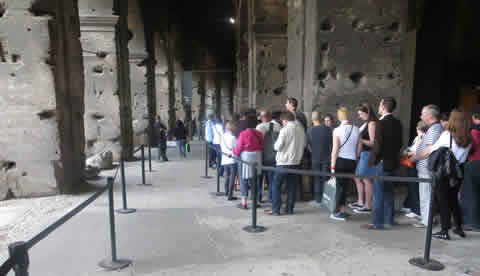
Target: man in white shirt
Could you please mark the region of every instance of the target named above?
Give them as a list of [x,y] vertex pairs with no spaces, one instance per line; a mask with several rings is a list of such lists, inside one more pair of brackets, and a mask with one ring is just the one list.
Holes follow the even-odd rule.
[[223,125],[221,121],[219,120],[218,120],[213,123],[213,139],[212,143],[216,150],[216,154],[217,172],[220,176],[223,176],[224,169],[222,165],[221,166],[222,161],[221,146],[221,141],[223,137],[224,131]]
[[[275,143],[274,147],[277,152],[276,159],[276,168],[292,169],[296,169],[301,162],[306,144],[306,136],[303,127],[297,122],[295,122],[295,117],[293,113],[289,112],[284,112],[281,117],[281,121],[283,126]],[[284,178],[287,178],[287,192],[288,196],[287,201],[287,214],[293,214],[293,212],[296,196],[296,186],[298,179],[297,175],[283,172],[275,172],[272,190],[273,194],[272,195],[272,210],[266,213],[277,216],[280,215],[281,200],[280,193],[280,188]]]

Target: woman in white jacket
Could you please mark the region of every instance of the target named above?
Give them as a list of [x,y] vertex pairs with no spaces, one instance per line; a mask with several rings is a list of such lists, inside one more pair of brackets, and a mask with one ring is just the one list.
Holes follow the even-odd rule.
[[222,137],[220,145],[221,145],[221,151],[223,152],[223,156],[221,160],[221,164],[224,168],[225,176],[225,191],[227,200],[234,200],[237,199],[233,197],[233,188],[235,179],[237,172],[237,165],[234,159],[230,158],[233,154],[232,150],[236,147],[236,138],[233,134],[234,125],[232,121],[227,122],[225,129],[227,129]]

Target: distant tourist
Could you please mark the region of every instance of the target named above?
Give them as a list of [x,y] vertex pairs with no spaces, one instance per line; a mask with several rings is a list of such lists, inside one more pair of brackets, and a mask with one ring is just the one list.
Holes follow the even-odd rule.
[[205,132],[204,130],[205,136],[205,140],[208,146],[209,167],[213,169],[215,162],[216,164],[216,152],[213,146],[214,132],[215,119],[215,115],[213,114],[208,114],[208,119],[205,123]]
[[[428,105],[422,108],[421,117],[422,121],[428,126],[428,130],[423,137],[421,142],[417,149],[416,153],[411,155],[410,159],[412,162],[416,162],[416,166],[419,178],[423,178],[426,179],[431,178],[430,172],[428,170],[428,158],[432,151],[432,147],[437,141],[444,130],[439,120],[439,116],[440,112],[438,107],[435,105]],[[414,226],[419,227],[426,227],[428,224],[428,217],[430,206],[430,200],[432,191],[430,183],[420,183],[419,184],[420,209],[421,215],[421,223],[415,223]]]
[[181,120],[177,120],[176,125],[174,132],[174,136],[176,141],[177,147],[179,154],[180,158],[186,158],[186,149],[185,149],[187,137],[187,132],[185,127],[182,121]]
[[[365,122],[360,128],[360,136],[358,140],[357,153],[357,157],[359,157],[359,162],[358,162],[355,174],[358,176],[377,176],[377,170],[376,166],[371,166],[368,164],[371,152],[374,142],[377,119],[375,112],[369,104],[363,104],[357,107],[357,112],[360,119]],[[349,205],[355,213],[363,214],[372,212],[372,180],[368,178],[362,178],[358,177],[354,179],[356,184],[358,201]]]
[[333,116],[333,115],[327,113],[324,118],[324,122],[325,126],[329,127],[329,128],[333,129],[335,124],[334,121],[335,120]]
[[[320,112],[314,111],[312,114],[312,120],[313,126],[307,132],[307,139],[311,152],[312,170],[324,172],[329,172],[330,161],[332,146],[332,129],[321,123],[323,122]],[[319,204],[322,200],[323,194],[323,188],[325,181],[327,181],[329,177],[321,176],[314,176],[314,202]]]
[[[287,169],[297,169],[301,162],[306,144],[306,139],[305,132],[302,126],[295,121],[295,117],[292,112],[284,112],[280,119],[283,126],[275,143],[273,148],[277,151],[276,158],[276,168]],[[289,214],[293,214],[296,197],[296,185],[298,181],[298,176],[294,174],[276,171],[274,177],[272,191],[272,210],[267,210],[266,213],[271,215],[280,216],[281,200],[280,188],[283,181],[286,177],[287,202],[286,213]]]
[[233,190],[236,174],[237,176],[237,165],[234,159],[230,158],[229,156],[233,155],[233,149],[235,148],[237,140],[233,134],[233,130],[235,127],[232,121],[228,121],[225,127],[225,132],[221,141],[221,150],[223,154],[221,164],[224,169],[225,177],[225,191],[227,200],[234,200],[233,194]]
[[161,122],[160,116],[156,116],[155,128],[157,133],[158,149],[158,160],[163,160],[161,161],[167,162],[168,160],[166,153],[167,147],[167,137],[166,133],[167,129],[165,125]]
[[[400,155],[402,144],[402,126],[399,120],[394,117],[392,113],[396,107],[396,100],[392,97],[386,97],[381,100],[378,108],[378,112],[381,116],[376,126],[375,139],[370,155],[369,166],[378,166],[378,176],[393,176],[400,163]],[[382,179],[375,179],[373,187],[373,219],[371,224],[367,224],[362,227],[371,230],[380,230],[393,227],[394,203],[394,183],[391,181],[386,181]]]
[[212,143],[214,147],[216,152],[216,156],[217,172],[219,176],[223,176],[223,174],[224,170],[222,165],[221,164],[222,157],[223,157],[221,153],[221,148],[220,144],[224,133],[223,121],[217,119],[217,120],[214,121],[213,126],[213,139]]
[[[333,132],[333,139],[330,169],[332,173],[344,173],[353,174],[355,170],[357,156],[356,151],[359,135],[359,129],[350,122],[348,109],[345,107],[340,107],[337,111],[337,115],[338,119],[341,123],[339,127],[335,128]],[[336,178],[336,183],[338,206],[336,211],[330,215],[331,219],[342,221],[346,220],[345,210],[346,196],[346,186],[351,183],[351,179],[345,178]]]
[[298,103],[297,99],[293,97],[288,97],[285,105],[286,109],[294,114],[295,118],[301,125],[304,129],[305,132],[307,129],[307,120],[305,115],[303,112],[297,111]]
[[[261,132],[255,129],[257,121],[255,116],[250,115],[246,117],[247,125],[247,129],[243,130],[238,137],[236,146],[233,151],[234,155],[240,157],[240,159],[246,162],[261,162],[262,152],[264,145],[263,136]],[[247,209],[248,185],[250,183],[258,182],[253,179],[253,166],[242,164],[240,164],[239,169],[240,179],[241,203],[237,206],[242,209]],[[257,183],[257,189],[262,186]]]

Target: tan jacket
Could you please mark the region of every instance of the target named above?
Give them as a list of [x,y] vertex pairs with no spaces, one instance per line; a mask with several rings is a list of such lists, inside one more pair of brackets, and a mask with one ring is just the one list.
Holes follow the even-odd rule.
[[306,145],[306,137],[305,132],[303,128],[299,123],[295,121],[296,122],[289,122],[280,130],[279,135],[275,144],[273,148],[277,151],[276,160],[276,165],[300,165]]

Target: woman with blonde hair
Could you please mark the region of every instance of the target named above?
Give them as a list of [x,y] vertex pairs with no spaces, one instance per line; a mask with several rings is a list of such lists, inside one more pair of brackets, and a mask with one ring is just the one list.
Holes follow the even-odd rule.
[[[350,122],[348,110],[346,107],[340,107],[337,111],[338,120],[342,123],[333,131],[333,138],[331,158],[331,165],[330,169],[332,173],[354,173],[355,171],[357,155],[356,151],[359,135],[359,129]],[[350,179],[344,178],[337,178],[336,181],[338,205],[337,211],[331,214],[329,218],[336,220],[345,221],[345,203],[346,199],[345,192],[345,186],[350,183]]]
[[[468,115],[464,112],[460,110],[454,110],[450,113],[447,128],[432,147],[432,152],[440,148],[445,147],[449,148],[462,168],[467,158],[472,142],[472,137],[470,131],[471,125],[471,121]],[[465,234],[462,228],[462,214],[457,195],[460,188],[460,183],[452,187],[448,178],[439,181],[434,189],[435,201],[440,210],[441,230],[431,235],[438,239],[449,240],[449,230],[451,227],[451,215],[453,214],[454,221],[456,225],[453,233],[465,239]]]
[[225,177],[225,191],[227,200],[236,200],[233,196],[233,190],[236,174],[237,176],[237,164],[234,159],[230,158],[233,154],[233,149],[235,148],[237,140],[233,133],[235,128],[235,125],[233,121],[228,121],[225,127],[225,132],[222,138],[220,146],[223,153],[223,157],[220,164],[224,167]]
[[[357,146],[357,158],[359,158],[355,174],[359,176],[376,176],[377,174],[376,166],[371,167],[368,163],[370,156],[370,152],[372,149],[374,143],[377,118],[373,109],[369,104],[363,104],[357,107],[357,113],[361,120],[365,122],[359,129],[360,135]],[[357,202],[349,204],[349,207],[352,208],[355,213],[364,214],[371,213],[372,209],[371,202],[372,204],[372,179],[367,178],[358,177],[354,179],[356,184],[358,198]]]

